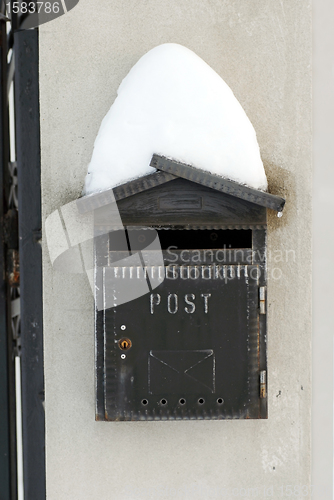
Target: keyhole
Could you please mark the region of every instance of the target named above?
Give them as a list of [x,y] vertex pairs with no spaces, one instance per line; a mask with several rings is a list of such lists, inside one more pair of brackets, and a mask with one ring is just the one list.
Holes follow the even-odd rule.
[[127,338],[123,338],[119,340],[118,344],[120,349],[126,351],[124,350],[129,350],[131,348],[132,344],[131,340]]

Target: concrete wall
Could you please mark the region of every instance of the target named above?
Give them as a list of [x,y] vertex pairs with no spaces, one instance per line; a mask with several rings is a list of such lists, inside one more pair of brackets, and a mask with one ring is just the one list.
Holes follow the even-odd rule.
[[268,242],[271,258],[269,263],[268,314],[269,419],[265,421],[214,421],[98,423],[94,419],[94,334],[93,299],[84,277],[69,277],[52,271],[46,247],[44,253],[44,313],[48,500],[108,498],[112,500],[162,498],[198,499],[251,498],[256,494],[248,489],[259,487],[257,498],[288,498],[286,486],[303,487],[307,494],[310,483],[310,462],[311,270],[311,12],[309,0],[164,0],[126,1],[81,0],[78,6],[66,15],[40,28],[40,78],[43,211],[44,218],[57,208],[80,195],[96,135],[101,121],[115,98],[118,85],[136,61],[149,49],[164,42],[177,42],[193,50],[217,71],[230,86],[246,111],[256,130],[271,192],[286,196],[287,203],[283,218],[279,219],[270,212]]
[[313,382],[312,423],[312,483],[318,485],[314,500],[333,500],[333,345],[334,317],[333,313],[334,293],[333,287],[334,277],[333,259],[334,255],[333,211],[334,207],[334,92],[334,73],[333,69],[334,51],[333,25],[334,21],[334,3],[330,0],[315,0],[314,4],[313,27],[314,38],[313,65],[313,114],[314,138],[313,142],[314,162],[313,197],[313,348],[313,361],[312,376]]

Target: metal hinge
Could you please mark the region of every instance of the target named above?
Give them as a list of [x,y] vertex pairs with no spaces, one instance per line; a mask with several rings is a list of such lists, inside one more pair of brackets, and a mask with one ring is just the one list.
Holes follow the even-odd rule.
[[267,388],[266,375],[266,371],[264,370],[263,369],[260,373],[260,398],[263,399],[267,397]]
[[259,288],[259,304],[260,314],[266,314],[266,286],[265,288],[264,286]]

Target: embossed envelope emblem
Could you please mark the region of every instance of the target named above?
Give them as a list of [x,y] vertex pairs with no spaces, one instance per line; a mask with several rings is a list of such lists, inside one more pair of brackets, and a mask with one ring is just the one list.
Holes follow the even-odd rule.
[[215,393],[215,358],[213,350],[209,349],[207,350],[200,350],[150,351],[148,362],[148,386],[150,394],[185,393]]

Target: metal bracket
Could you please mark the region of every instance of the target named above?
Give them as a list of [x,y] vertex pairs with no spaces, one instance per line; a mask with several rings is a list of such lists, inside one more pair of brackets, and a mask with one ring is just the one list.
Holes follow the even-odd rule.
[[263,369],[260,373],[260,398],[263,399],[267,397],[267,388],[266,375],[266,371],[264,370]]
[[266,314],[266,287],[264,286],[259,288],[259,300],[260,314]]

